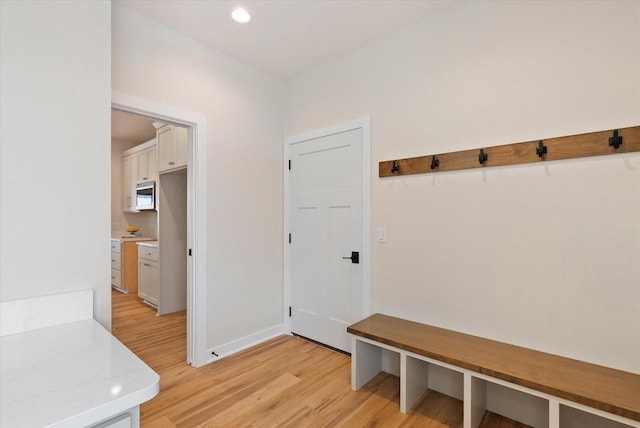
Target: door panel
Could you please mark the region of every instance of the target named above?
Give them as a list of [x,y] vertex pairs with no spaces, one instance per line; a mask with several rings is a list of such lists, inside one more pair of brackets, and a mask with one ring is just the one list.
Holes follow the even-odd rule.
[[292,316],[291,327],[293,332],[337,348],[350,352],[350,344],[345,327],[362,318],[362,266],[344,258],[351,256],[352,251],[362,251],[362,128],[352,130],[292,144],[290,148],[292,167],[290,174],[290,226],[292,234],[291,253]]
[[331,275],[330,279],[327,283],[330,303],[328,310],[329,318],[335,321],[350,324],[351,314],[351,286],[350,282],[352,274],[352,266],[356,266],[351,261],[343,258],[351,255],[352,248],[348,244],[344,237],[352,235],[352,212],[351,207],[345,206],[340,207],[330,207],[329,211],[330,223],[329,237],[330,255],[330,267],[329,271]]
[[299,159],[298,188],[300,192],[323,192],[348,189],[351,185],[350,180],[350,174],[348,162],[349,153],[351,146],[341,146],[323,150],[319,150],[307,153],[301,153]]
[[322,283],[322,273],[321,264],[315,256],[321,248],[321,237],[320,230],[314,226],[318,223],[318,212],[317,207],[301,207],[298,211],[298,215],[299,233],[296,234],[296,240],[298,253],[297,262],[299,269],[294,270],[294,282],[299,283],[305,282],[305,286],[299,288],[298,310],[314,315],[318,313],[318,301],[320,284]]

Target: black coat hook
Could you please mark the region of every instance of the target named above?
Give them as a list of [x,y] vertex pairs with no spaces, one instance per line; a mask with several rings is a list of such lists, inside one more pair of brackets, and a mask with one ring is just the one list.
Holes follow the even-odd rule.
[[481,149],[478,158],[479,162],[481,165],[485,163],[488,159],[488,154],[483,151],[485,150]]
[[398,161],[393,161],[393,163],[391,171],[392,174],[400,171],[400,168],[397,162]]
[[435,154],[432,158],[431,164],[430,167],[432,170],[438,167],[439,167],[440,161],[436,158]]
[[609,138],[609,146],[614,148],[617,149],[622,145],[623,141],[623,137],[618,135],[618,130],[614,130],[613,133],[613,137]]
[[539,140],[538,145],[536,149],[536,155],[537,153],[538,157],[543,158],[544,156],[547,152],[547,146],[544,145],[542,140]]

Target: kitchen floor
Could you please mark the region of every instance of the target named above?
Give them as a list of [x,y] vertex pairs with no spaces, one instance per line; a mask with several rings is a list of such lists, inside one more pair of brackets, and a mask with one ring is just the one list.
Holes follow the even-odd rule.
[[[143,428],[202,427],[377,427],[419,426],[424,427],[462,427],[462,402],[432,391],[426,393],[411,412],[406,415],[399,412],[399,379],[383,372],[356,393],[350,390],[350,357],[298,338],[284,335],[209,365],[196,369],[186,364],[186,311],[157,317],[154,309],[144,305],[136,295],[112,291],[113,320],[111,332],[161,376],[161,386],[159,395],[141,406],[141,424]],[[487,413],[481,427],[523,427],[524,425]]]

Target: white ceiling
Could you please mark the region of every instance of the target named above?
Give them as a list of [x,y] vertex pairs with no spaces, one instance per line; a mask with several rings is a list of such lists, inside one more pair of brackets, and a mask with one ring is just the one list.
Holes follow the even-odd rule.
[[[396,30],[421,20],[455,0],[114,0],[114,2],[210,46],[214,49],[236,58],[280,79],[284,80],[320,64],[345,54]],[[155,137],[155,131],[149,119],[112,111],[112,140],[140,143]],[[250,11],[252,18],[248,24],[235,23],[230,17],[231,10],[241,5]]]
[[152,124],[151,120],[146,118],[129,114],[114,110],[112,110],[111,117],[111,137],[112,141],[120,141],[133,144],[142,143],[156,137],[156,131]]
[[[283,80],[358,48],[400,28],[421,20],[454,0],[114,0],[115,4],[123,6],[253,66]],[[230,17],[231,9],[241,5],[250,11],[252,18],[248,24],[235,23]]]

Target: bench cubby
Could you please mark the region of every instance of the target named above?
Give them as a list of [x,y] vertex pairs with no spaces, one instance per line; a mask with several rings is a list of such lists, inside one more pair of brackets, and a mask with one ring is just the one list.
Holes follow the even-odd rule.
[[533,427],[550,428],[640,428],[640,375],[584,362],[380,314],[376,314],[347,328],[352,337],[352,390],[358,390],[381,371],[385,371],[382,355],[398,356],[400,364],[400,412],[407,413],[427,390],[433,389],[463,401],[463,428],[477,428],[486,414],[495,413]]
[[485,411],[490,411],[526,425],[538,428],[548,428],[550,420],[549,416],[550,408],[549,400],[535,391],[515,386],[505,382],[485,376],[469,374],[468,377],[470,382],[468,399],[470,408],[475,410],[470,414],[471,426],[476,427],[482,419]]
[[600,416],[588,411],[584,411],[576,408],[561,404],[559,408],[559,421],[561,428],[583,428],[587,427],[610,428],[629,428],[633,426]]
[[400,378],[406,380],[406,382],[401,382],[400,407],[401,412],[406,413],[413,408],[422,395],[428,390],[431,389],[460,400],[463,400],[464,381],[463,373],[452,366],[438,364],[434,361],[416,354],[403,352],[400,356],[401,367]]
[[381,372],[393,372],[394,370],[389,370],[389,365],[394,366],[395,362],[393,360],[400,357],[400,352],[392,347],[379,344],[372,341],[365,340],[361,340],[356,343],[352,342],[352,358],[357,358],[363,363],[356,366],[353,363],[351,367],[352,371],[351,381],[353,390],[359,389],[367,383],[374,377]]

